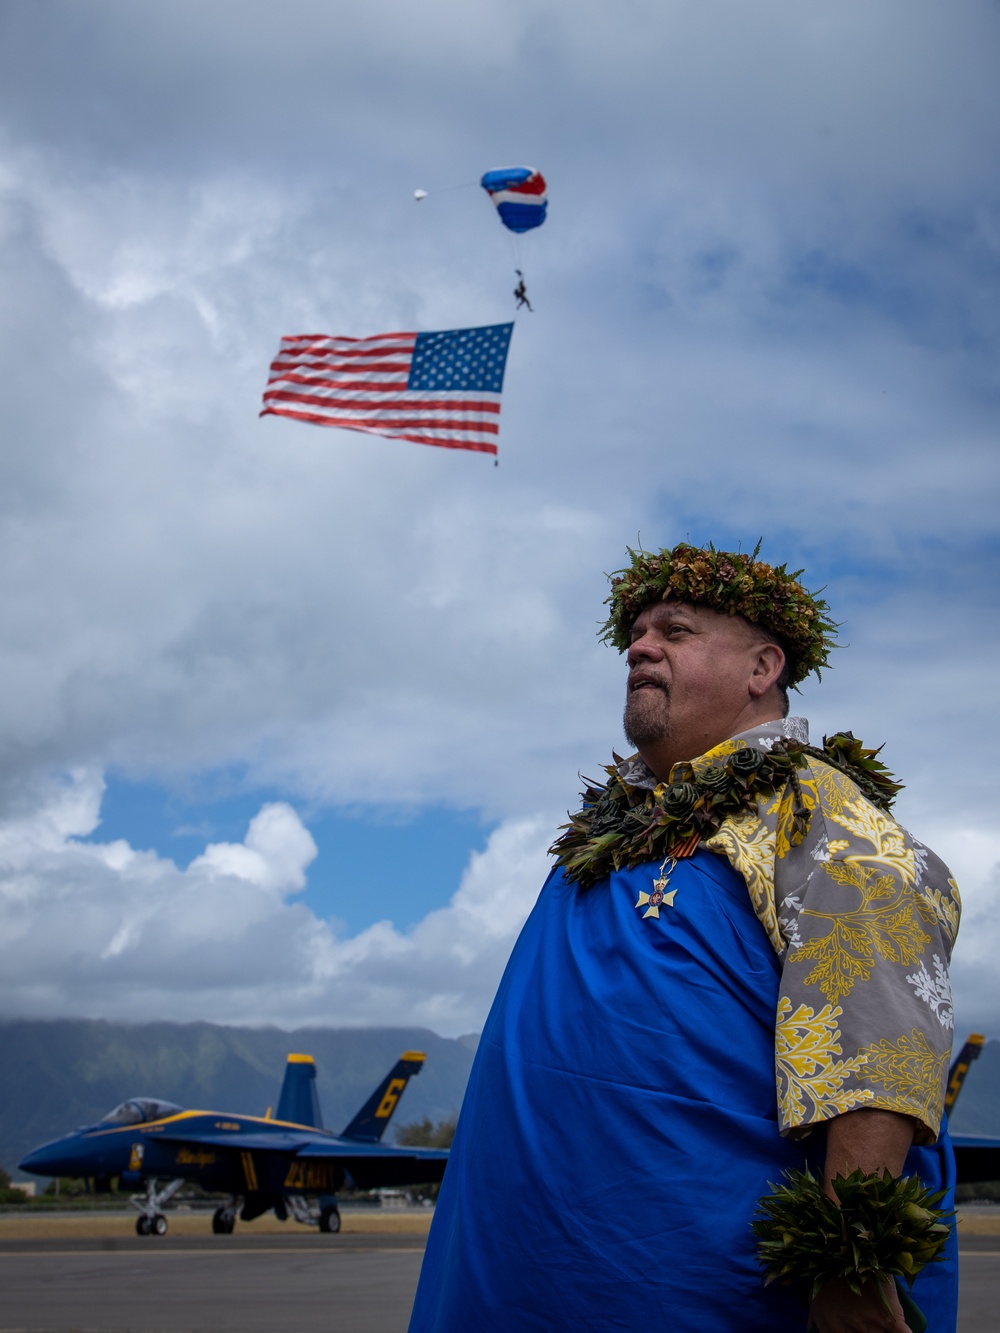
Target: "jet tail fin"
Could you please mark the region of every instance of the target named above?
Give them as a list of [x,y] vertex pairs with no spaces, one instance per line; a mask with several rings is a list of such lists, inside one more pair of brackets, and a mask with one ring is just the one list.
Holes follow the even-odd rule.
[[312,1056],[292,1053],[288,1056],[284,1078],[275,1116],[276,1120],[318,1128],[324,1127],[316,1085],[316,1068]]
[[339,1137],[351,1140],[376,1143],[381,1140],[399,1099],[411,1077],[419,1073],[426,1058],[423,1052],[408,1051],[403,1054],[386,1077]]
[[974,1033],[969,1036],[951,1067],[944,1106],[945,1112],[951,1114],[971,1064],[980,1054],[986,1038],[983,1034]]

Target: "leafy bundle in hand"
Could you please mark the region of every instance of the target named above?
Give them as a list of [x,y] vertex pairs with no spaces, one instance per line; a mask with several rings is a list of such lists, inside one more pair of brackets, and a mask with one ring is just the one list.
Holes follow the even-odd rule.
[[944,1193],[929,1194],[916,1177],[894,1178],[888,1170],[866,1174],[859,1169],[846,1176],[837,1176],[832,1184],[841,1206],[827,1195],[821,1183],[807,1170],[786,1172],[788,1185],[772,1186],[775,1192],[759,1200],[758,1215],[751,1225],[759,1239],[758,1258],[765,1270],[765,1284],[804,1285],[809,1301],[833,1279],[842,1279],[858,1294],[866,1283],[874,1281],[884,1298],[884,1280],[902,1277],[909,1286],[925,1264],[939,1261],[951,1229],[945,1220],[953,1216],[935,1207]]

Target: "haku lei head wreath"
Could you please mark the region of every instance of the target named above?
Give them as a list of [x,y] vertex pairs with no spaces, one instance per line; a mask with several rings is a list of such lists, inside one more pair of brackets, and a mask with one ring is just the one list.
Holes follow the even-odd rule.
[[827,665],[837,628],[825,600],[809,592],[797,581],[802,569],[789,574],[785,565],[773,566],[757,559],[760,542],[751,554],[724,551],[681,543],[656,553],[628,548],[631,565],[611,575],[610,613],[601,631],[602,641],[610,642],[622,652],[629,648],[632,626],[638,614],[651,604],[671,598],[708,607],[723,614],[738,615],[778,636],[785,648],[791,686]]

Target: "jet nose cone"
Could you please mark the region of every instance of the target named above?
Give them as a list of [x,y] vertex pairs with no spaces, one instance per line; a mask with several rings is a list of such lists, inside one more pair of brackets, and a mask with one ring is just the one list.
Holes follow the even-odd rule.
[[75,1155],[72,1151],[70,1143],[64,1138],[40,1146],[31,1152],[18,1163],[19,1169],[31,1173],[48,1176],[68,1175],[72,1173],[72,1166]]

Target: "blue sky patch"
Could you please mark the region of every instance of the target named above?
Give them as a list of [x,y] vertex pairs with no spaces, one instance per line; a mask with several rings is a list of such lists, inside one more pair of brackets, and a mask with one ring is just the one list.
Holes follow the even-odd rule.
[[88,841],[104,843],[123,838],[136,849],[153,851],[184,868],[212,842],[243,842],[250,821],[265,803],[285,800],[294,807],[316,842],[319,855],[309,868],[307,887],[296,899],[307,904],[317,916],[341,920],[349,934],[355,934],[377,921],[389,918],[399,930],[408,928],[433,909],[445,906],[457,889],[471,853],[484,850],[491,829],[471,813],[433,807],[402,817],[377,809],[343,811],[307,809],[277,790],[231,791],[207,799],[204,792],[188,797],[153,783],[134,782],[108,774],[100,824]]

